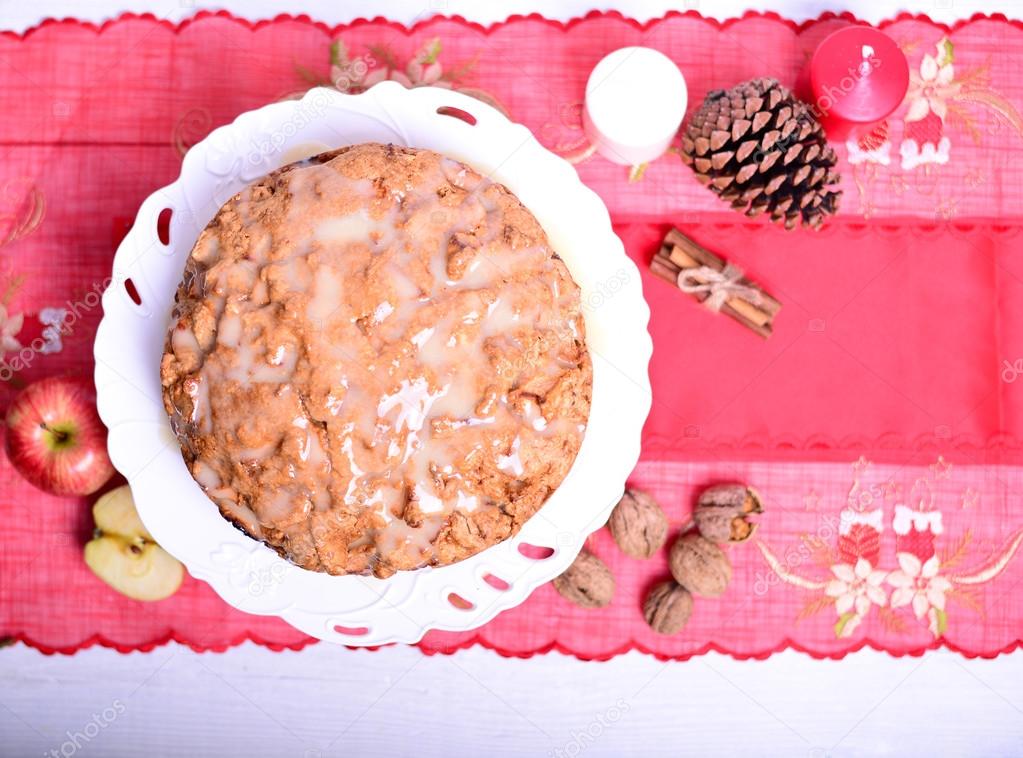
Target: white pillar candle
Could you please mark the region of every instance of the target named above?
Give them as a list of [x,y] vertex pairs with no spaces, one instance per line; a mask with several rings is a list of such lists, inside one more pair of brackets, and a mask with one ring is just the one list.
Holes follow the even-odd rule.
[[586,134],[599,153],[609,160],[619,164],[636,165],[655,159],[665,151],[678,131],[687,108],[687,87],[681,71],[667,56],[653,49],[641,47],[626,47],[615,51],[603,58],[592,71],[587,83],[583,119]]

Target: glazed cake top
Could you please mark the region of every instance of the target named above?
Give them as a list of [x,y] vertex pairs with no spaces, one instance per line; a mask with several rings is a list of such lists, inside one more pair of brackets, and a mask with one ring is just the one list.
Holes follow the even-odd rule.
[[589,410],[592,371],[585,345],[579,290],[531,213],[510,192],[457,162],[428,151],[366,143],[282,168],[229,200],[201,235],[186,266],[162,368],[165,402],[192,474],[228,518],[302,567],[334,573],[373,573],[385,577],[396,570],[455,562],[513,534],[562,481],[578,452]]

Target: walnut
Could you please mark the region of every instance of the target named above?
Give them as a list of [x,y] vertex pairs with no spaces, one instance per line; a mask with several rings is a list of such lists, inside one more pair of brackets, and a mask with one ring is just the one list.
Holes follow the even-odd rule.
[[659,634],[670,635],[679,633],[687,623],[692,613],[693,599],[690,592],[672,580],[667,580],[653,587],[647,595],[643,608],[644,617],[651,628]]
[[671,572],[677,582],[694,594],[709,597],[717,597],[724,593],[731,579],[732,569],[728,556],[715,544],[698,534],[689,534],[679,538],[672,547],[669,560]]
[[700,534],[714,543],[742,542],[752,537],[757,525],[748,521],[746,517],[750,514],[763,512],[762,502],[758,493],[747,485],[735,483],[716,485],[705,490],[700,494],[693,517]]
[[622,551],[634,558],[648,559],[661,548],[665,541],[668,529],[668,520],[662,509],[650,495],[640,490],[628,488],[608,519],[609,530]]
[[615,588],[615,580],[608,566],[598,557],[584,549],[566,571],[553,580],[554,587],[563,597],[581,607],[588,608],[597,608],[606,606],[611,602]]

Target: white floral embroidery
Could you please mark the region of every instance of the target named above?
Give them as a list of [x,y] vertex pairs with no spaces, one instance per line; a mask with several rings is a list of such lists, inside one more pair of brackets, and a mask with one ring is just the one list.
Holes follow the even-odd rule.
[[928,54],[923,57],[919,72],[911,72],[910,81],[907,97],[910,103],[905,119],[906,122],[920,121],[932,112],[944,121],[948,112],[947,101],[953,99],[959,92],[961,85],[954,82],[955,72],[948,49],[947,40],[942,40],[937,45],[937,57]]
[[900,551],[896,557],[901,569],[890,573],[887,578],[888,583],[895,588],[891,596],[891,606],[895,608],[911,604],[914,614],[918,620],[928,616],[930,630],[936,637],[942,633],[940,618],[945,613],[946,593],[953,588],[949,580],[938,575],[940,562],[936,554],[923,563],[916,555]]
[[888,598],[882,586],[887,576],[887,571],[875,570],[865,558],[859,557],[854,565],[844,563],[832,565],[831,570],[836,578],[829,581],[825,588],[825,594],[829,597],[834,598],[836,611],[840,617],[852,613],[842,626],[839,636],[844,637],[850,636],[873,605],[886,606]]
[[0,304],[0,359],[2,359],[6,353],[20,350],[22,346],[17,337],[23,326],[24,314],[9,315],[7,309],[4,305]]

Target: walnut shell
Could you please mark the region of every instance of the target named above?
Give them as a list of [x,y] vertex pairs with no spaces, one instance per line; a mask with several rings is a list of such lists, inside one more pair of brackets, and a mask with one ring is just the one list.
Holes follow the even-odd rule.
[[672,547],[669,560],[671,572],[677,582],[694,594],[709,597],[718,597],[724,593],[731,579],[732,567],[727,555],[715,544],[698,534],[689,534],[679,538]]
[[742,542],[750,538],[758,525],[748,521],[746,517],[752,513],[761,513],[763,509],[761,498],[755,490],[743,484],[734,483],[717,485],[707,488],[700,494],[693,516],[694,521],[701,535],[715,543]]
[[669,525],[665,513],[651,495],[640,490],[628,488],[608,519],[608,527],[620,549],[628,555],[635,558],[648,559],[662,547],[666,539]]
[[611,602],[615,588],[615,580],[608,566],[599,558],[587,550],[583,550],[565,572],[553,580],[553,586],[563,597],[581,607],[588,608],[597,608],[606,606]]
[[643,608],[643,614],[649,626],[657,633],[667,635],[677,634],[685,627],[691,615],[693,607],[693,599],[690,592],[672,580],[667,580],[653,587],[647,595]]

